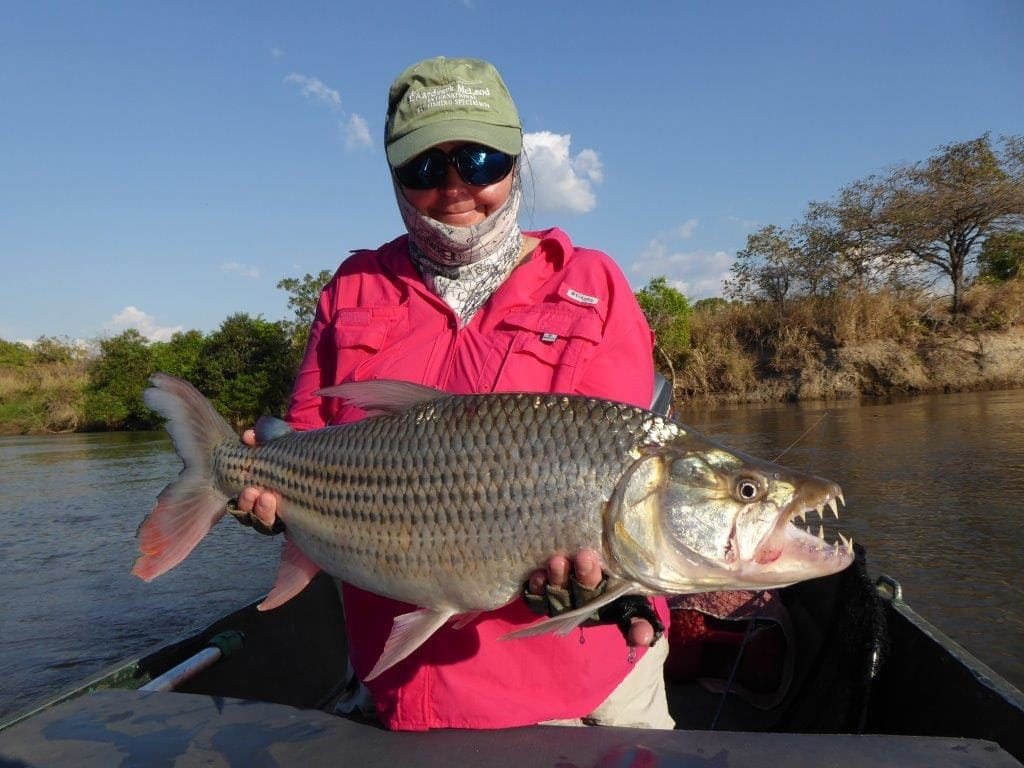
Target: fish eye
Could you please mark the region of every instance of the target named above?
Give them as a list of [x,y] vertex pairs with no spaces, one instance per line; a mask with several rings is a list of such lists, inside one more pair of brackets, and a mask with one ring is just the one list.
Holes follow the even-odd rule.
[[737,498],[744,502],[751,502],[757,499],[763,494],[764,488],[764,484],[758,481],[758,479],[750,476],[737,477],[734,488]]

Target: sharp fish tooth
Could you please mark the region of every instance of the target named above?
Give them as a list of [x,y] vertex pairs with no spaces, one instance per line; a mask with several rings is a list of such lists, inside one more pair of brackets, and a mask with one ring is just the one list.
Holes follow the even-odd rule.
[[851,540],[847,540],[845,536],[841,532],[837,532],[838,536],[842,543],[844,547],[848,548],[852,550]]
[[823,543],[824,541],[824,533],[823,526],[819,526],[818,532],[818,536],[819,542]]
[[819,518],[819,519],[823,520],[823,504],[818,504],[815,508],[818,514]]
[[843,495],[841,491],[838,494],[838,499],[841,504],[845,507],[845,503]]
[[805,511],[802,510],[794,515],[794,519],[798,519],[802,522],[806,523]]
[[833,513],[834,516],[838,521],[839,517],[838,510],[838,506],[837,502],[835,498],[830,498],[827,503]]

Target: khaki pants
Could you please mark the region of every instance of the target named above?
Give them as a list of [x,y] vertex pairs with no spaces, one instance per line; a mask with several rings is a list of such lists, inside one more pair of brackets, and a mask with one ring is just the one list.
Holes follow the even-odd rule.
[[667,697],[664,678],[664,666],[668,653],[668,640],[663,638],[648,650],[627,676],[597,708],[587,716],[563,720],[546,721],[543,725],[584,726],[594,725],[661,729],[674,729],[675,723],[668,712]]

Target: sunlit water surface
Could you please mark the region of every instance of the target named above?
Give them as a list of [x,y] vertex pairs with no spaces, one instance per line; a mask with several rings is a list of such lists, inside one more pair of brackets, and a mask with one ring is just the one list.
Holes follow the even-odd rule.
[[[1019,687],[1024,687],[1024,598],[1021,582],[1023,535],[1019,505],[1024,493],[1024,390],[922,397],[893,403],[682,409],[681,420],[733,446],[770,459],[797,441],[780,461],[832,478],[842,484],[847,502],[838,529],[867,546],[871,570],[899,578],[909,604]],[[220,524],[181,566],[147,585],[128,573],[137,551],[134,531],[159,492],[179,471],[180,463],[163,433],[0,438],[0,717],[81,680],[122,659],[205,623],[263,593],[273,581],[279,543],[233,524]]]

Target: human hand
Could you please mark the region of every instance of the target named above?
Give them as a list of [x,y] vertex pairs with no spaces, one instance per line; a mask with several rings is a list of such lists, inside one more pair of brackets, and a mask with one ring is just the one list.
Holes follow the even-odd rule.
[[[277,518],[278,497],[274,492],[264,490],[258,487],[251,486],[244,489],[234,501],[234,508],[231,512],[241,524],[249,525],[261,533],[270,535],[283,531],[283,523]],[[245,431],[242,436],[243,443],[250,446],[256,446],[255,431],[251,429]]]
[[[579,606],[601,593],[598,590],[605,578],[601,568],[600,556],[595,550],[586,549],[578,551],[572,563],[566,556],[557,555],[550,558],[545,569],[534,571],[528,579],[527,590],[531,595],[546,596],[554,603],[565,603],[557,607],[559,611],[572,607],[574,593]],[[656,632],[651,623],[644,618],[633,617],[630,622],[628,632],[623,631],[629,646],[651,646],[656,639]],[[582,591],[583,600],[579,600]]]

